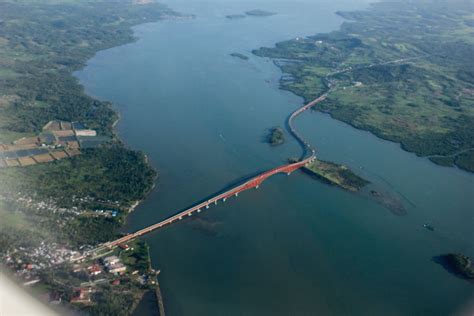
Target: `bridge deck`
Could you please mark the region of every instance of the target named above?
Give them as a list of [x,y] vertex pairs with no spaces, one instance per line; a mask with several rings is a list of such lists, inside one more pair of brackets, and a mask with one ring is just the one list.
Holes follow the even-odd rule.
[[190,216],[195,212],[199,212],[204,208],[208,208],[212,203],[217,204],[218,201],[225,200],[230,197],[235,195],[236,196],[243,191],[258,187],[263,182],[270,177],[278,173],[290,173],[313,161],[316,157],[315,150],[311,148],[310,144],[305,141],[299,134],[293,126],[292,122],[294,118],[323,100],[327,97],[327,92],[316,99],[293,112],[288,119],[288,124],[293,135],[304,146],[306,154],[310,151],[310,156],[300,161],[294,163],[288,164],[274,168],[254,177],[246,182],[190,208],[183,211],[164,220],[149,226],[134,233],[129,234],[114,241],[108,242],[101,245],[92,252],[97,252],[104,249],[114,247],[146,234],[170,224],[176,221],[182,220],[185,216]]

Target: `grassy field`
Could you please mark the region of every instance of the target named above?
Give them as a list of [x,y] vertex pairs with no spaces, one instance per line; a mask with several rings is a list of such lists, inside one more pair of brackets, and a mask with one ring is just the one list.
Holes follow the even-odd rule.
[[253,52],[260,56],[287,60],[281,67],[284,72],[292,75],[295,80],[281,80],[281,87],[302,96],[309,101],[332,87],[332,91],[318,109],[328,112],[335,118],[346,122],[358,128],[368,130],[380,137],[401,143],[403,148],[422,156],[438,156],[431,161],[445,165],[456,165],[468,171],[474,171],[474,151],[468,151],[474,147],[474,68],[472,61],[474,51],[474,7],[466,2],[445,3],[432,1],[420,2],[402,2],[395,3],[384,2],[372,5],[370,10],[338,13],[350,21],[344,23],[339,31],[279,43],[273,48],[262,48]]
[[360,190],[363,187],[369,183],[369,182],[353,173],[351,170],[344,166],[329,162],[316,159],[316,160],[303,168],[308,173],[314,175],[323,180],[331,184],[336,185],[346,190],[355,192]]

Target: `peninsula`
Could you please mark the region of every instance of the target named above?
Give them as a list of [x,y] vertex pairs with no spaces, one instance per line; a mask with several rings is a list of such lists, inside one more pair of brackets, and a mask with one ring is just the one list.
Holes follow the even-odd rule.
[[254,51],[255,55],[271,58],[292,80],[281,80],[281,88],[291,91],[308,101],[333,87],[333,90],[316,110],[327,112],[333,117],[357,128],[367,130],[382,138],[400,143],[404,149],[428,158],[434,162],[446,166],[457,166],[468,171],[474,171],[474,82],[472,63],[474,24],[472,18],[472,6],[466,2],[451,3],[430,1],[385,3],[373,3],[368,10],[337,13],[351,22],[344,23],[338,31],[306,37],[301,37],[276,44],[274,48],[261,48]]

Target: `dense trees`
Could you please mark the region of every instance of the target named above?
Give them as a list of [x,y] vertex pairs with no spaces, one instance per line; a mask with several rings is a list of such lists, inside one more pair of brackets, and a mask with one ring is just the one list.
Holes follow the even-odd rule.
[[118,45],[133,40],[133,34],[130,27],[136,24],[157,19],[164,15],[175,14],[160,4],[134,5],[127,1],[119,1],[111,5],[106,2],[84,2],[61,4],[16,3],[4,2],[0,3],[0,19],[2,26],[0,30],[0,93],[6,96],[15,96],[4,106],[0,106],[0,142],[9,132],[38,132],[48,120],[59,119],[70,121],[81,121],[105,134],[110,134],[112,125],[116,117],[108,102],[98,101],[84,94],[83,89],[71,74],[84,65],[85,61],[99,50]]

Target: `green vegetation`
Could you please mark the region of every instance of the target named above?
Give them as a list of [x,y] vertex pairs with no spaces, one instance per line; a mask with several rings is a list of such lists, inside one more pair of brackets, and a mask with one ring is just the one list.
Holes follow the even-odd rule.
[[455,161],[453,157],[437,156],[432,156],[434,157],[429,157],[430,160],[439,165],[443,166],[450,167],[454,166],[454,161]]
[[[84,207],[98,206],[98,200],[103,201],[104,207],[108,206],[111,202],[124,208],[130,207],[134,202],[143,198],[153,185],[156,174],[147,163],[145,157],[142,153],[129,150],[118,144],[114,144],[110,146],[83,150],[84,154],[67,159],[53,162],[49,164],[40,164],[25,168],[10,168],[0,169],[0,178],[11,179],[12,186],[8,190],[20,192],[27,192],[33,195],[52,197],[59,206],[66,207],[77,205]],[[84,201],[81,205],[76,202],[85,198],[92,199],[93,201]],[[74,196],[74,201],[70,198]]]
[[455,163],[462,168],[471,172],[474,172],[474,150],[470,150],[459,154],[455,157]]
[[80,121],[100,133],[111,134],[111,126],[117,118],[109,103],[96,100],[84,94],[83,89],[71,74],[82,67],[97,51],[119,45],[134,40],[131,26],[149,21],[153,21],[172,12],[160,4],[136,5],[124,0],[116,2],[112,5],[105,1],[90,2],[82,1],[70,1],[62,3],[48,2],[44,3],[27,1],[0,3],[0,104],[0,141],[7,139],[10,133],[37,133],[45,123],[51,120]]
[[[154,184],[156,173],[148,164],[144,154],[126,148],[114,135],[113,124],[118,119],[109,102],[97,100],[85,94],[83,88],[72,74],[81,68],[97,51],[134,41],[132,26],[176,15],[173,11],[158,3],[132,0],[104,1],[64,0],[9,0],[0,2],[0,143],[8,143],[15,139],[40,134],[42,126],[51,120],[76,121],[83,123],[100,134],[111,138],[110,142],[98,148],[82,149],[82,155],[49,163],[20,168],[0,169],[0,255],[4,255],[10,250],[15,249],[17,254],[28,256],[29,249],[36,247],[42,242],[50,247],[73,249],[86,244],[92,245],[115,238],[130,208],[135,202],[144,198]],[[128,315],[143,293],[144,285],[137,280],[124,278],[122,284],[113,288],[108,285],[101,285],[87,311],[97,315]],[[60,291],[64,300],[69,300],[72,294],[71,289],[81,280],[72,274],[70,267],[56,268],[34,271],[42,280],[41,286]],[[144,246],[140,244],[133,258],[140,272],[148,259],[142,252]]]
[[285,143],[285,138],[283,129],[280,127],[274,127],[269,130],[269,133],[267,137],[267,141],[270,145],[275,146],[281,145],[281,144]]
[[[0,110],[0,142],[8,142],[15,138],[39,133],[44,124],[51,120],[80,121],[104,135],[114,136],[112,126],[117,117],[108,102],[96,100],[86,95],[72,73],[84,66],[86,61],[98,51],[134,40],[131,26],[175,14],[160,4],[135,5],[133,1],[121,0],[111,4],[106,1],[25,1],[0,2]],[[62,228],[73,244],[92,242],[94,237],[98,237],[97,242],[110,236],[123,220],[123,215],[134,202],[143,198],[153,185],[156,174],[147,163],[143,154],[126,149],[118,140],[114,140],[102,148],[82,150],[82,155],[52,163],[20,168],[0,169],[0,184],[0,193],[11,201],[2,208],[10,216],[27,222],[34,220],[49,236],[58,216],[47,212],[40,213],[34,210],[34,206],[17,205],[11,197],[17,192],[50,205],[52,200],[57,207],[91,210],[100,208],[121,211],[116,219],[91,218],[84,214],[75,219],[60,220],[70,225]],[[8,227],[9,233],[15,236],[14,227]],[[17,225],[17,231],[31,228]],[[6,239],[6,232],[2,229],[2,238]]]
[[134,305],[137,300],[136,296],[140,294],[135,291],[131,291],[127,290],[120,291],[109,285],[101,286],[101,290],[94,294],[93,297],[94,301],[98,303],[93,306],[84,309],[91,315],[114,315],[121,316],[130,315],[130,311],[133,310]]
[[249,58],[249,57],[243,54],[239,53],[231,53],[230,55],[237,58],[244,60],[248,60]]
[[444,264],[445,264],[447,269],[453,273],[463,278],[470,280],[474,280],[474,268],[472,262],[470,258],[462,254],[454,254],[452,253],[441,256],[441,259],[444,260]]
[[339,31],[279,43],[273,48],[264,48],[254,51],[256,55],[285,60],[279,64],[283,71],[291,75],[294,80],[281,80],[281,87],[303,97],[308,101],[331,89],[330,96],[315,109],[330,113],[334,118],[344,121],[358,128],[368,130],[382,138],[401,143],[402,147],[421,156],[438,156],[430,160],[445,165],[454,164],[468,171],[474,171],[474,111],[474,66],[472,62],[474,47],[473,7],[467,2],[453,2],[423,1],[416,2],[402,1],[396,3],[384,2],[373,4],[369,10],[353,12],[339,12],[341,16],[352,21],[344,23]]
[[140,240],[136,240],[128,243],[129,249],[121,252],[120,254],[120,258],[124,264],[130,267],[130,271],[134,271],[136,270],[141,274],[147,273],[150,269],[151,263],[150,265],[149,247],[145,242]]
[[358,176],[345,166],[336,164],[331,162],[323,161],[317,159],[311,163],[303,168],[303,170],[310,174],[314,175],[319,178],[327,182],[338,186],[346,190],[351,191],[358,191],[362,188],[370,183],[370,182]]
[[253,10],[251,10],[244,13],[249,16],[254,16],[263,17],[275,15],[276,13],[271,12],[257,9]]
[[[115,210],[119,216],[113,217],[96,217],[86,212],[63,223],[59,232],[54,230],[56,239],[68,240],[73,245],[92,244],[106,241],[116,237],[116,231],[122,224],[130,206],[137,201],[143,199],[153,185],[156,173],[147,163],[143,154],[128,150],[117,144],[107,147],[92,149],[86,149],[83,155],[46,164],[40,164],[24,168],[16,168],[0,169],[0,179],[10,179],[11,186],[2,189],[4,195],[10,195],[21,192],[30,196],[49,197],[55,201],[56,206],[67,208],[77,207],[88,210],[101,209]],[[26,209],[16,212],[7,212],[22,221],[25,216],[36,218],[36,224],[40,217],[45,224],[43,229],[50,231],[53,227],[58,225],[53,219],[52,214],[42,214]]]

